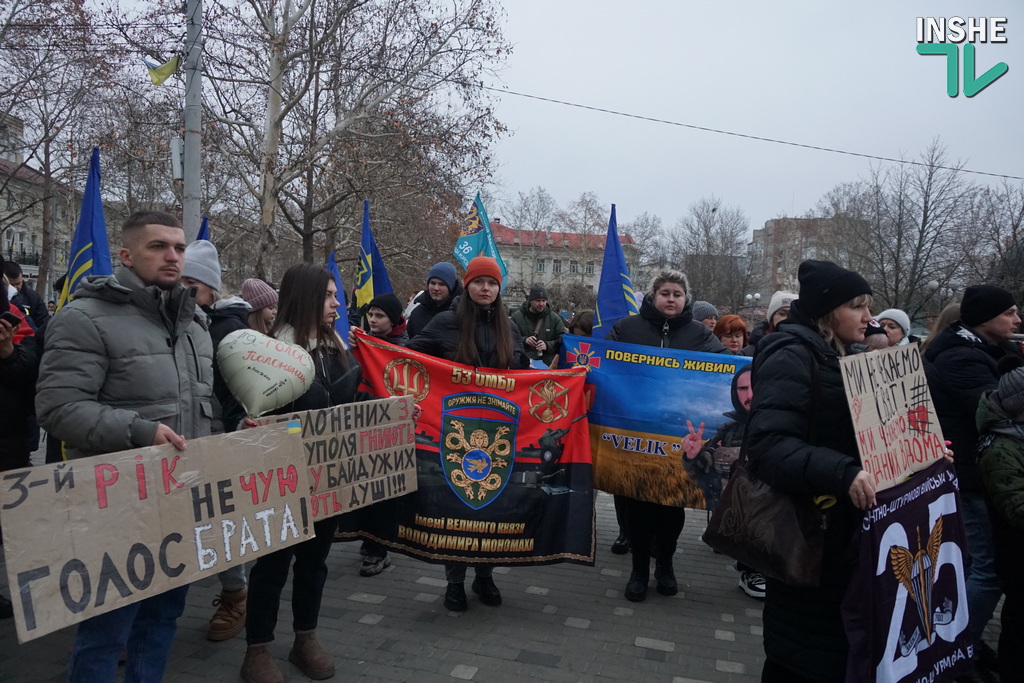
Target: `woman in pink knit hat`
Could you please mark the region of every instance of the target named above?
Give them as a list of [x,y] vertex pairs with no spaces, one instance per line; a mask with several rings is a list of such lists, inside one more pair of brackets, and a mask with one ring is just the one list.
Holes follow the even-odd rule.
[[248,322],[250,328],[262,334],[268,334],[277,312],[278,294],[272,287],[262,280],[255,278],[251,278],[244,281],[242,287],[242,297],[251,307]]

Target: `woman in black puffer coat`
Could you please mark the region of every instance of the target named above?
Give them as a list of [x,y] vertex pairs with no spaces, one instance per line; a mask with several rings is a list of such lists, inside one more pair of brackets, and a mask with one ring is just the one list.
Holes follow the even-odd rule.
[[[639,314],[620,319],[605,337],[609,340],[681,350],[726,353],[726,348],[706,325],[693,320],[690,287],[685,274],[677,271],[663,271],[653,280],[651,291],[644,298]],[[616,496],[616,508],[622,510],[627,536],[632,552],[632,572],[623,595],[630,601],[639,602],[646,598],[649,579],[652,540],[657,549],[655,576],[658,592],[664,595],[675,595],[678,589],[671,560],[685,521],[685,509]],[[660,396],[651,400],[662,400]]]
[[806,261],[799,266],[800,298],[793,302],[789,318],[780,325],[778,333],[765,340],[755,356],[753,374],[754,396],[747,428],[748,452],[753,473],[772,487],[797,497],[824,498],[819,504],[830,512],[819,588],[797,588],[768,578],[763,614],[766,661],[761,681],[842,681],[845,676],[848,645],[841,617],[841,603],[856,565],[856,556],[848,551],[863,511],[876,503],[873,481],[861,468],[856,440],[838,361],[849,344],[862,341],[870,318],[871,288],[861,276],[829,262]]

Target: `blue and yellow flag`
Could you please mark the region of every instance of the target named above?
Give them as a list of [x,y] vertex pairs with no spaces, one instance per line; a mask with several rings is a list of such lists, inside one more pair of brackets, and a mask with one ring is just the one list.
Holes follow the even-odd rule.
[[393,292],[389,278],[370,228],[369,207],[369,200],[364,200],[364,208],[360,249],[356,277],[356,304],[358,308],[368,304],[375,296]]
[[207,241],[211,241],[210,236],[209,224],[208,220],[208,216],[204,215],[202,221],[200,229],[197,236],[196,241],[203,240]]
[[495,259],[500,269],[503,281],[502,288],[506,279],[507,269],[499,253],[491,228],[487,214],[478,192],[466,221],[461,231],[452,253],[465,269],[473,258],[480,255],[488,256]]
[[628,315],[634,315],[639,312],[627,265],[617,231],[616,212],[613,203],[610,217],[597,298],[593,333],[593,337],[604,338],[618,320]]
[[176,72],[181,62],[181,57],[177,55],[166,62],[159,65],[144,58],[142,60],[146,67],[151,80],[154,85],[161,85]]
[[326,268],[331,273],[338,291],[337,298],[342,305],[338,308],[339,313],[335,321],[335,329],[343,339],[347,339],[348,331],[348,320],[345,314],[345,293],[339,269],[336,262],[335,252],[331,252],[328,258]]
[[90,161],[88,178],[85,187],[81,212],[71,243],[70,260],[65,282],[57,303],[58,310],[70,300],[79,283],[84,277],[92,275],[112,275],[112,266],[100,191],[100,182],[99,147],[94,147]]

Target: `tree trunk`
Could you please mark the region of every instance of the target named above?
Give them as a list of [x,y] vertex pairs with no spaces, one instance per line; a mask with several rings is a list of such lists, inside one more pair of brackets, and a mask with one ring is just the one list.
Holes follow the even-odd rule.
[[282,102],[280,93],[283,83],[282,59],[287,37],[286,32],[272,43],[269,70],[270,85],[269,89],[266,115],[267,127],[265,132],[263,157],[261,161],[260,232],[261,238],[256,263],[256,272],[258,277],[267,279],[267,253],[278,243],[274,231],[277,202],[277,181],[274,173],[277,160],[280,141],[283,129],[281,117]]
[[42,207],[42,234],[36,291],[46,300],[54,298],[47,293],[50,267],[50,257],[53,241],[53,205],[50,148],[50,141],[47,137],[43,145],[44,173]]

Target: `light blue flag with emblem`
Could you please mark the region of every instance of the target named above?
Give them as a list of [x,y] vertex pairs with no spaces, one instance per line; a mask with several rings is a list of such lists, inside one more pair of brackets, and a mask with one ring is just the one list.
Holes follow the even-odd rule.
[[593,334],[594,338],[604,338],[618,320],[629,315],[634,315],[639,312],[627,265],[617,231],[616,210],[613,203],[606,238],[602,269],[597,297]]
[[356,274],[356,304],[358,308],[368,304],[373,298],[382,294],[393,292],[392,286],[371,230],[369,212],[369,201],[364,199],[364,206],[359,261]]
[[100,191],[100,153],[98,147],[94,147],[90,160],[88,177],[86,182],[80,216],[72,240],[67,275],[56,306],[57,310],[70,301],[73,293],[82,279],[91,275],[112,275],[112,266]]
[[339,314],[335,321],[335,329],[342,338],[347,340],[348,334],[348,321],[346,316],[344,303],[345,299],[345,294],[339,269],[336,262],[335,252],[331,252],[328,259],[326,267],[331,274],[333,278],[338,291],[337,298],[343,304],[339,308]]
[[208,220],[208,216],[204,215],[202,221],[200,229],[197,236],[196,241],[203,240],[207,241],[211,241],[210,236],[209,224]]
[[502,289],[504,289],[507,271],[494,239],[488,217],[478,192],[472,207],[452,253],[465,269],[473,258],[480,255],[492,257],[496,260],[502,275]]

